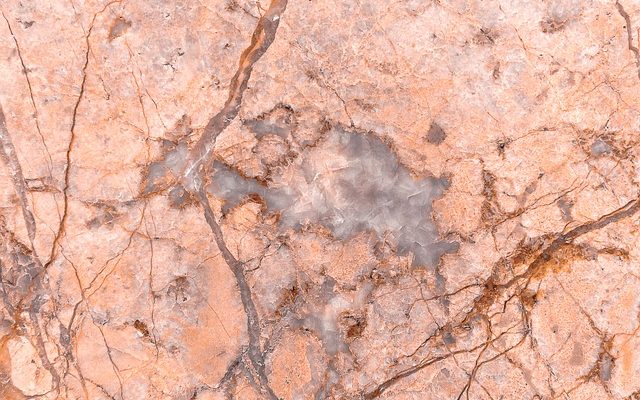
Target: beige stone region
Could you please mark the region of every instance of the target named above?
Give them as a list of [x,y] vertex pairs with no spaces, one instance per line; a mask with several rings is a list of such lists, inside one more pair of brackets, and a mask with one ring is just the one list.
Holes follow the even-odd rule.
[[408,0],[404,1],[274,0],[143,1],[139,0],[5,0],[0,7],[0,399],[210,400],[225,399],[629,400],[640,399],[640,21],[640,2],[633,0]]

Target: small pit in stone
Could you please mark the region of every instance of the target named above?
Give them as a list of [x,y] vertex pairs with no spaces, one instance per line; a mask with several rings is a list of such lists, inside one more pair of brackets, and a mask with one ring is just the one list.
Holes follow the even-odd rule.
[[547,17],[540,22],[540,25],[542,32],[549,34],[555,33],[560,31],[564,29],[568,21],[557,18],[551,17]]
[[591,155],[596,156],[600,156],[602,155],[611,153],[612,149],[609,143],[608,143],[604,140],[600,138],[597,138],[592,144],[590,149]]
[[150,335],[149,329],[145,323],[137,319],[136,318],[133,325],[136,330],[144,337],[149,337]]
[[125,18],[121,16],[116,18],[110,29],[109,35],[109,39],[112,40],[125,34],[126,32],[132,25],[131,21],[125,19]]
[[442,143],[446,139],[446,134],[442,127],[433,121],[430,127],[426,137],[428,142],[432,144],[438,145]]

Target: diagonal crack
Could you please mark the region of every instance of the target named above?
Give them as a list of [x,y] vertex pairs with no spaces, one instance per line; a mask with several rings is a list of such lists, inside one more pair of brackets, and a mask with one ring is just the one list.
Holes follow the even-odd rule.
[[550,256],[564,245],[570,243],[577,238],[586,234],[603,228],[612,223],[617,222],[631,216],[640,210],[640,198],[637,199],[630,201],[623,206],[601,217],[597,220],[577,226],[566,233],[560,234],[545,248],[540,253],[523,273],[516,275],[504,284],[495,286],[495,288],[508,288],[512,286],[522,279],[526,277],[527,283],[538,273],[540,269],[550,257]]
[[102,327],[94,321],[93,322],[98,329],[101,335],[104,344],[106,348],[107,355],[112,367],[112,369],[117,378],[119,385],[119,389],[120,399],[124,400],[124,390],[122,378],[120,369],[113,359],[112,350],[108,343]]
[[265,53],[274,40],[281,17],[286,8],[288,0],[274,0],[265,14],[261,16],[253,33],[250,44],[241,55],[238,68],[231,81],[228,97],[223,108],[209,120],[201,137],[188,155],[186,166],[182,174],[183,186],[195,192],[204,210],[205,219],[210,227],[217,245],[225,261],[231,270],[238,286],[243,307],[247,317],[247,327],[249,339],[248,357],[251,365],[247,365],[251,380],[255,377],[264,395],[273,400],[278,399],[269,385],[265,369],[264,355],[261,350],[260,339],[261,331],[258,313],[252,298],[251,290],[244,275],[244,265],[235,258],[226,245],[221,228],[217,222],[203,186],[202,169],[210,160],[218,136],[238,115],[244,93],[247,87],[254,65]]
[[407,368],[399,373],[384,381],[374,389],[364,394],[363,393],[363,398],[368,400],[377,398],[383,394],[388,389],[400,380],[416,373],[425,368],[444,360],[446,360],[459,354],[470,353],[483,349],[502,338],[508,332],[503,332],[494,338],[490,338],[486,341],[471,348],[466,348],[448,352],[448,353],[425,359],[413,366]]
[[[540,274],[546,263],[552,256],[564,246],[579,237],[630,217],[640,211],[640,197],[627,203],[621,207],[605,215],[594,221],[580,225],[564,233],[557,234],[554,238],[544,237],[545,241],[537,250],[537,254],[528,265],[524,272],[514,276],[506,282],[501,284],[494,282],[494,277],[487,279],[483,293],[475,299],[472,305],[458,326],[468,323],[474,316],[482,315],[483,311],[490,307],[502,293],[514,287],[518,288],[516,293],[511,296],[520,296],[528,287],[532,279]],[[378,385],[375,389],[365,394],[365,399],[377,398],[386,390],[400,380],[414,374],[428,366],[446,359],[453,354],[475,351],[482,346],[466,350],[462,350],[449,354],[428,358],[392,376]],[[439,328],[433,335],[428,338],[425,342],[442,333],[443,329]],[[468,385],[461,394],[467,393]]]
[[182,176],[186,180],[185,187],[189,187],[197,192],[201,184],[200,169],[210,159],[218,136],[236,117],[240,108],[244,92],[246,88],[255,63],[262,57],[274,40],[281,17],[286,8],[288,0],[274,0],[267,11],[259,20],[252,36],[250,45],[245,49],[241,55],[238,68],[231,81],[228,97],[223,108],[209,120],[201,137],[189,154],[186,166]]
[[633,44],[633,36],[630,16],[625,10],[622,4],[617,0],[615,4],[619,14],[623,17],[624,21],[625,19],[626,26],[628,45],[629,50],[634,53],[637,69],[639,79],[640,77],[640,51],[638,47]]
[[244,275],[244,265],[235,258],[225,244],[222,231],[216,219],[203,188],[199,193],[199,200],[204,208],[205,218],[211,229],[215,240],[225,261],[233,273],[239,288],[241,299],[247,318],[247,328],[249,336],[249,344],[248,355],[256,375],[261,385],[263,391],[265,391],[272,400],[277,398],[269,386],[265,371],[264,360],[260,346],[260,324],[258,314],[254,303],[252,299],[251,290]]

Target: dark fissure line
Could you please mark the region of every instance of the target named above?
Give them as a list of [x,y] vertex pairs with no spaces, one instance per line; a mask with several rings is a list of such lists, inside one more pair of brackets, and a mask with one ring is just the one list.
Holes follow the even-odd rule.
[[277,399],[269,385],[265,371],[264,358],[262,354],[260,343],[260,324],[258,314],[252,298],[251,290],[244,275],[244,265],[236,259],[226,246],[221,228],[216,221],[214,213],[203,189],[198,194],[198,198],[204,209],[205,219],[210,227],[217,245],[225,261],[234,275],[239,289],[244,310],[247,316],[247,327],[249,338],[249,343],[248,356],[262,388],[273,399]]
[[1,156],[8,168],[17,194],[20,200],[23,216],[31,244],[31,250],[35,253],[34,243],[36,232],[36,226],[34,217],[31,211],[27,197],[27,191],[24,177],[21,166],[17,157],[17,154],[6,125],[6,120],[0,104],[0,146]]
[[221,228],[217,222],[204,188],[202,174],[203,167],[210,161],[217,137],[238,115],[244,93],[246,89],[255,63],[262,57],[273,42],[279,25],[281,15],[285,11],[288,0],[274,0],[267,11],[259,20],[252,36],[250,45],[244,50],[240,58],[238,68],[231,81],[228,97],[223,108],[209,120],[202,136],[188,155],[186,166],[182,176],[185,187],[190,187],[195,193],[204,210],[205,219],[210,227],[217,245],[225,261],[233,273],[240,292],[240,296],[247,319],[247,327],[249,339],[248,355],[251,365],[247,366],[250,371],[250,379],[255,376],[263,393],[273,400],[278,400],[270,386],[265,370],[265,364],[260,342],[261,331],[258,313],[252,298],[251,290],[244,275],[244,265],[236,259],[226,246]]

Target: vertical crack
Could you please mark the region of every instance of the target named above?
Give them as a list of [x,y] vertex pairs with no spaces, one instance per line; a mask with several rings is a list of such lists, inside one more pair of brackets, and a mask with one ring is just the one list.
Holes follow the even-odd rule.
[[256,378],[262,392],[270,399],[278,399],[269,385],[265,369],[265,364],[260,342],[261,331],[258,313],[252,298],[251,290],[244,275],[244,265],[234,257],[227,247],[220,227],[216,220],[203,184],[202,169],[210,159],[218,136],[238,115],[244,93],[247,87],[254,65],[265,53],[274,40],[281,17],[286,8],[288,0],[274,0],[267,11],[261,16],[253,33],[250,44],[241,55],[238,68],[231,81],[228,97],[222,109],[209,120],[200,139],[189,153],[185,169],[182,174],[184,186],[195,193],[204,210],[205,219],[210,227],[217,245],[225,261],[233,273],[240,292],[240,296],[247,319],[247,327],[249,338],[248,356],[250,365],[245,366],[250,370],[249,375],[250,379]]
[[[89,39],[94,23],[98,15],[106,10],[109,5],[121,1],[117,0],[109,3],[100,11],[94,15],[89,32],[85,37],[87,45],[87,51],[83,68],[83,77],[79,96],[74,109],[71,130],[71,137],[66,156],[67,162],[64,183],[64,210],[58,230],[53,241],[49,260],[43,265],[35,249],[36,226],[34,217],[27,199],[27,187],[19,160],[14,146],[6,126],[6,121],[1,105],[0,109],[0,155],[9,170],[14,186],[20,200],[24,220],[31,245],[32,259],[36,267],[36,271],[27,289],[15,308],[15,318],[16,324],[23,323],[22,313],[26,311],[35,334],[35,346],[44,368],[51,374],[54,384],[53,389],[59,394],[61,377],[48,357],[42,331],[46,334],[46,326],[40,327],[41,308],[49,300],[42,282],[48,266],[52,263],[56,256],[60,239],[64,236],[65,223],[68,212],[67,190],[69,186],[69,173],[71,153],[75,137],[76,117],[86,83],[86,72],[90,52]],[[21,57],[21,62],[31,90],[31,86],[24,63]],[[32,101],[35,109],[35,103],[31,92]],[[6,17],[3,12],[4,17],[8,24]]]
[[253,373],[258,379],[262,390],[272,399],[277,399],[269,385],[265,371],[264,358],[262,354],[260,343],[260,324],[258,314],[254,303],[252,299],[251,290],[244,275],[244,265],[236,259],[227,247],[223,237],[222,231],[216,219],[203,187],[198,193],[198,197],[204,209],[205,218],[210,227],[217,245],[225,261],[231,270],[236,280],[240,293],[241,299],[247,318],[247,327],[249,338],[249,342],[248,355],[253,369]]
[[34,113],[36,128],[48,158],[48,168],[50,177],[52,178],[53,174],[52,170],[53,162],[47,145],[44,136],[41,131],[39,120],[39,114],[33,94],[32,86],[26,65],[23,58],[21,49],[10,23],[3,11],[0,11],[6,23],[15,45],[18,57],[22,67],[22,71],[25,76]]
[[121,0],[116,0],[108,3],[99,11],[95,13],[91,21],[88,31],[85,36],[86,48],[84,63],[82,69],[82,77],[79,95],[74,105],[70,130],[70,136],[65,156],[66,164],[64,172],[63,201],[63,211],[59,227],[54,237],[49,258],[45,265],[45,270],[54,261],[57,255],[57,250],[61,238],[65,235],[66,227],[66,222],[68,215],[68,193],[70,178],[71,156],[76,137],[76,129],[78,110],[81,103],[86,85],[87,71],[91,49],[90,44],[90,37],[93,30],[96,18],[106,10],[110,5],[121,2]]

